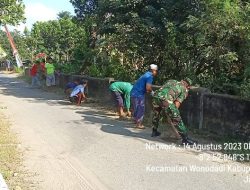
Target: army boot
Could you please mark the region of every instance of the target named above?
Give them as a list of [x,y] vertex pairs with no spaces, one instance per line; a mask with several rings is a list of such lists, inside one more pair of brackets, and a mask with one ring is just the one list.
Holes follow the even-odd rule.
[[152,131],[151,137],[156,137],[161,135],[161,133],[156,130],[158,129],[153,128]]

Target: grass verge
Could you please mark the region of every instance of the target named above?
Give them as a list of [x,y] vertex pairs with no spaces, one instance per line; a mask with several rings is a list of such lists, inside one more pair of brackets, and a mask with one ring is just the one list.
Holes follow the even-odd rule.
[[3,176],[10,190],[11,189],[17,190],[24,189],[28,189],[27,184],[24,179],[24,172],[22,164],[22,155],[21,151],[18,150],[18,142],[16,137],[10,130],[10,125],[6,120],[2,114],[0,112],[0,172]]

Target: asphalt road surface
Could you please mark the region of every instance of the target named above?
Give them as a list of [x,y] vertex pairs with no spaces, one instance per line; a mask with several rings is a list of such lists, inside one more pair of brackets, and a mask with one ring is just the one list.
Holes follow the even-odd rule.
[[12,125],[12,130],[17,134],[24,152],[24,163],[27,169],[34,174],[34,180],[39,181],[35,189],[58,190],[75,190],[86,189],[103,190],[107,189],[120,190],[181,190],[188,189],[211,190],[249,189],[250,181],[250,174],[246,171],[249,166],[224,159],[218,159],[213,157],[214,152],[208,151],[196,151],[192,149],[186,149],[175,144],[150,137],[150,129],[140,131],[133,128],[133,123],[118,120],[112,115],[99,109],[93,104],[89,104],[79,107],[70,104],[59,95],[38,89],[31,89],[28,84],[17,79],[15,74],[2,74],[0,76],[0,99],[1,111],[8,117]]

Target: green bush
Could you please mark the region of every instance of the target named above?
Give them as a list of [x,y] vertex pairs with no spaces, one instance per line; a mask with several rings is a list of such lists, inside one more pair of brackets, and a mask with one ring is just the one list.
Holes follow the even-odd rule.
[[243,98],[250,99],[250,79],[246,80],[240,87],[240,94]]
[[69,74],[81,74],[81,72],[82,64],[79,62],[75,61],[75,62],[60,64],[56,63],[58,64],[55,64],[55,66],[56,70],[60,70],[62,73]]
[[88,67],[88,69],[87,73],[89,76],[96,77],[103,77],[103,73],[100,68],[100,67],[97,66],[97,64],[92,64],[92,65]]

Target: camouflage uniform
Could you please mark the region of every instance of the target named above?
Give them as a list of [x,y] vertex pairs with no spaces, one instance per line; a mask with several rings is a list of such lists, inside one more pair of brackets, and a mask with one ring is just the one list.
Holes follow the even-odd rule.
[[177,130],[178,132],[182,134],[186,134],[187,130],[183,122],[178,109],[175,105],[174,103],[176,100],[181,103],[182,103],[187,96],[188,95],[188,91],[187,89],[182,83],[175,80],[169,80],[166,84],[156,91],[153,97],[153,113],[154,111],[153,119],[152,124],[153,122],[153,128],[157,130],[160,121],[164,118],[169,117],[173,125]]

